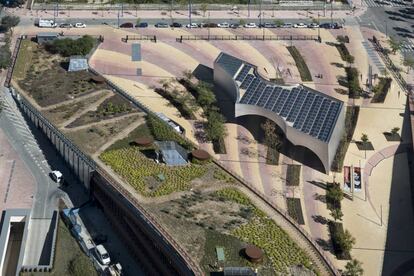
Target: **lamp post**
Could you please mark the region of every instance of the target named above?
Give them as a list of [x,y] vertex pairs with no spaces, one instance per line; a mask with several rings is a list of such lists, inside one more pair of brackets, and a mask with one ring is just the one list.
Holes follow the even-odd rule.
[[248,0],[248,16],[250,19],[250,0]]
[[190,27],[191,29],[192,19],[192,14],[191,16],[192,12],[192,7],[191,0],[189,0],[188,8],[189,10],[189,21]]

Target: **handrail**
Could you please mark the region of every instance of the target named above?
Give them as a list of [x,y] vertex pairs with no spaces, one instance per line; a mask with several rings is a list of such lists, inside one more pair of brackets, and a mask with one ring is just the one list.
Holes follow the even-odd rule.
[[261,35],[182,35],[176,38],[176,42],[181,42],[184,40],[285,40],[289,41],[290,40],[313,40],[318,41],[319,37],[314,35],[268,35],[265,34]]

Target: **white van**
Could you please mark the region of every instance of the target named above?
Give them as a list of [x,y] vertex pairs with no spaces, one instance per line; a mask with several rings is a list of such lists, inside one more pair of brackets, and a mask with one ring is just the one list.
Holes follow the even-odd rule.
[[109,265],[111,261],[108,253],[104,246],[101,244],[102,245],[97,245],[95,248],[95,255],[99,262],[103,265]]
[[38,23],[38,27],[43,28],[55,28],[57,27],[57,23],[56,23],[52,20],[39,19]]
[[63,174],[59,171],[56,170],[51,172],[51,177],[55,182],[60,183],[62,182],[63,178]]

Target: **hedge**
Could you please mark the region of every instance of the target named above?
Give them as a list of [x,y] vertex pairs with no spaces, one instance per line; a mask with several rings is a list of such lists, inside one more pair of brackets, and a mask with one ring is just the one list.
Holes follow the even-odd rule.
[[353,67],[346,67],[345,70],[346,70],[347,78],[349,93],[349,98],[353,98],[356,99],[360,97],[361,91],[359,80],[359,73],[357,69]]
[[299,165],[287,165],[286,181],[286,185],[289,186],[299,186],[300,182],[300,178],[301,166]]
[[335,172],[342,172],[342,169],[345,156],[354,133],[358,118],[359,112],[359,106],[348,106],[346,111],[345,126],[345,132],[339,144],[333,161],[331,166],[331,170]]
[[341,240],[344,234],[344,231],[342,223],[341,223],[330,221],[328,224],[330,234],[334,251],[334,252],[336,256],[339,260],[347,260],[351,259],[350,252],[348,252],[343,249],[341,244],[342,244]]
[[302,82],[303,81],[312,81],[312,77],[308,67],[305,61],[302,56],[298,50],[295,46],[288,46],[287,48],[291,55],[295,61],[297,67],[301,77]]
[[384,102],[391,85],[392,79],[390,78],[379,78],[379,83],[373,88],[373,92],[375,93],[371,101],[373,103],[382,103]]

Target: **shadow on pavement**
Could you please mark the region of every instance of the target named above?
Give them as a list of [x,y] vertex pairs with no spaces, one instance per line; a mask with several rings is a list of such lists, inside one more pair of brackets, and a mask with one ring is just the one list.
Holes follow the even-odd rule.
[[[387,236],[386,240],[382,274],[386,276],[390,275],[394,276],[405,275],[413,275],[414,267],[414,206],[413,195],[414,188],[413,183],[414,177],[413,156],[412,149],[410,146],[410,152],[401,154],[395,156],[393,165],[391,189],[389,203],[389,213],[387,229]],[[411,136],[410,122],[408,108],[406,107],[401,137],[407,143]],[[409,175],[409,179],[403,178]],[[409,172],[404,173],[405,169]]]

